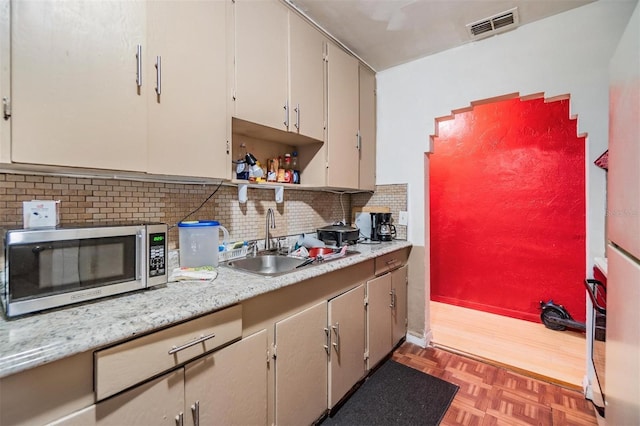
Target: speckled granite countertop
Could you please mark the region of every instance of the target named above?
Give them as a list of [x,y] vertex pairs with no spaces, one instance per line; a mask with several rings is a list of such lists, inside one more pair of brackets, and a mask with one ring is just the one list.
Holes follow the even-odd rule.
[[212,282],[191,281],[170,283],[162,287],[128,294],[10,320],[0,317],[0,378],[79,353],[94,349],[234,304],[250,298],[336,270],[344,268],[412,245],[406,241],[394,241],[371,245],[360,244],[354,247],[360,254],[336,260],[288,274],[268,278],[241,272],[225,267],[220,267],[218,277]]

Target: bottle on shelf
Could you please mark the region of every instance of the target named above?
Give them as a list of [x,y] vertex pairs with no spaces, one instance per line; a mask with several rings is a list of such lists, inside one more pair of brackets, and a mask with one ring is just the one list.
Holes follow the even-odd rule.
[[292,183],[292,176],[291,159],[291,155],[288,153],[285,154],[284,163],[284,183]]
[[268,159],[268,166],[267,181],[270,182],[276,182],[277,178],[277,170],[278,166],[276,158],[272,158]]
[[236,179],[243,180],[249,180],[250,175],[248,166],[244,160],[244,155],[243,155],[238,158],[238,159],[236,163]]
[[285,175],[284,165],[283,163],[282,156],[279,156],[278,159],[277,178],[277,182],[280,183],[284,183]]
[[292,178],[291,183],[296,184],[300,184],[300,171],[298,165],[298,160],[297,153],[295,150],[292,154],[291,161]]

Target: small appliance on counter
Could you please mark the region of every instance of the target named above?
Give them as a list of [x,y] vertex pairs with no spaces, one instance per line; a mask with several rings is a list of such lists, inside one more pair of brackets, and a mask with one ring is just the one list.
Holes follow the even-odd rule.
[[100,224],[63,225],[55,228],[31,229],[0,229],[0,267],[4,273],[2,300],[7,317],[10,317],[141,289],[167,283],[167,224],[118,224],[110,223]]
[[395,226],[391,224],[392,220],[391,213],[371,213],[371,234],[370,239],[373,241],[390,241],[396,237],[396,230]]
[[229,234],[226,228],[217,221],[211,220],[204,220],[200,221],[187,221],[179,222],[179,237],[180,267],[218,266],[219,256],[219,232],[223,231],[223,245],[225,249],[229,241]]
[[325,227],[317,229],[317,235],[319,239],[329,246],[335,246],[340,247],[346,244],[351,245],[357,243],[360,233],[358,228],[345,225],[330,225]]

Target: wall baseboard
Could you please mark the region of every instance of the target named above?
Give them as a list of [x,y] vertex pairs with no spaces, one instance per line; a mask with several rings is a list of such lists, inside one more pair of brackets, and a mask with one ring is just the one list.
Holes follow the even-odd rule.
[[432,339],[432,334],[430,330],[426,335],[422,336],[417,336],[410,333],[407,333],[406,337],[406,341],[413,344],[417,345],[423,348],[426,348]]

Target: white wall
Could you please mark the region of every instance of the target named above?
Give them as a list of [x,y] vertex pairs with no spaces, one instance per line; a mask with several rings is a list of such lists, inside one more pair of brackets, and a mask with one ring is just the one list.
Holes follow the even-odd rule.
[[637,0],[600,0],[594,3],[542,20],[490,38],[472,43],[380,72],[377,76],[378,121],[377,184],[408,183],[409,217],[409,239],[416,245],[425,245],[425,220],[428,216],[424,206],[425,182],[424,152],[429,150],[429,136],[435,132],[435,118],[450,115],[452,110],[468,106],[470,102],[517,92],[522,96],[543,92],[548,97],[571,94],[571,114],[578,116],[578,133],[587,133],[587,241],[588,271],[594,256],[603,256],[605,247],[604,224],[606,182],[604,171],[593,165],[593,161],[607,148],[608,130],[608,64]]

